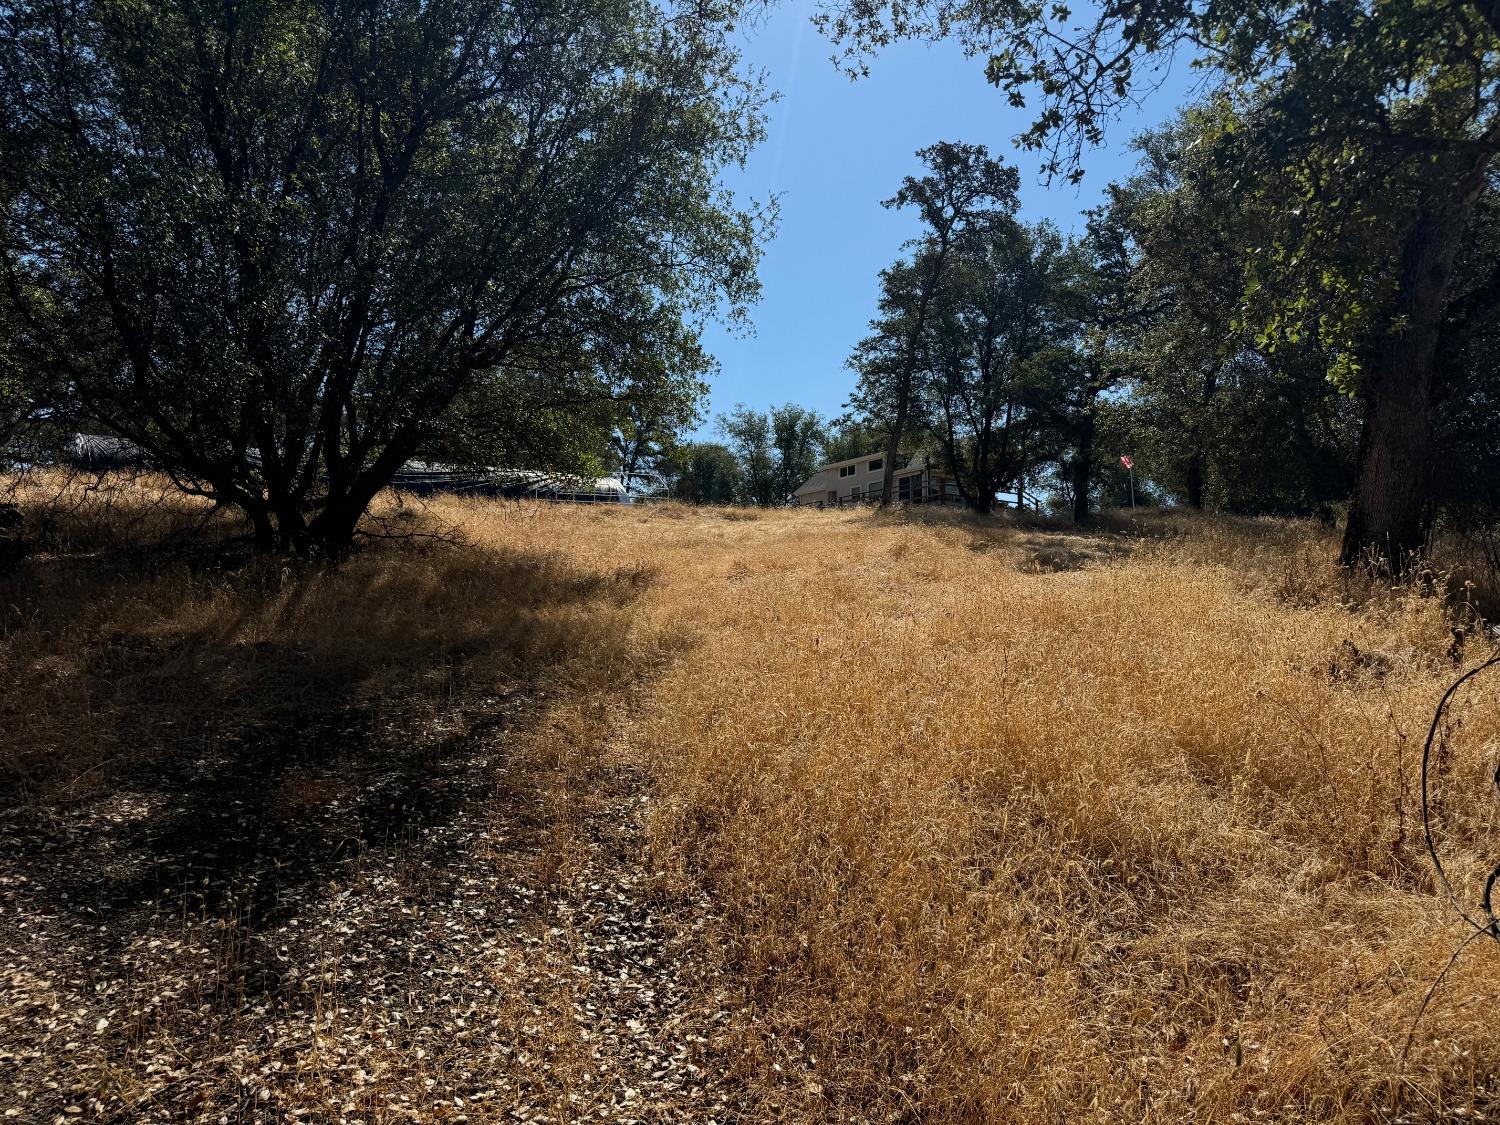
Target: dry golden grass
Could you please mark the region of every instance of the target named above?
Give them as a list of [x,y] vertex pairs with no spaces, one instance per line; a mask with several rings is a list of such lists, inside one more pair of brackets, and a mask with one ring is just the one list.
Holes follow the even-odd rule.
[[[1357,590],[1329,565],[1334,542],[1311,525],[1144,515],[1087,536],[1045,526],[851,512],[738,513],[679,508],[573,509],[444,499],[411,525],[459,529],[463,546],[380,545],[333,573],[253,565],[226,578],[184,565],[72,588],[59,576],[17,600],[4,640],[6,717],[25,745],[10,751],[38,799],[70,793],[163,733],[157,703],[204,674],[206,710],[233,701],[237,723],[255,725],[335,691],[358,701],[398,699],[409,726],[441,722],[454,702],[542,669],[568,686],[534,695],[523,752],[556,777],[612,766],[644,768],[652,786],[648,863],[660,887],[712,896],[707,940],[747,1006],[727,1061],[742,1119],[911,1121],[1458,1120],[1493,1111],[1499,1056],[1500,948],[1476,942],[1438,990],[1405,1050],[1422,997],[1466,932],[1436,891],[1422,843],[1417,772],[1426,727],[1443,688],[1482,656],[1483,636],[1453,637],[1469,620],[1429,589]],[[1476,682],[1455,701],[1433,784],[1439,848],[1471,901],[1494,860],[1498,808],[1488,779],[1500,750],[1500,676]],[[278,814],[294,820],[339,797],[339,777],[315,766],[280,778]],[[85,655],[112,636],[161,647],[159,674]],[[83,706],[95,748],[80,759],[42,715]],[[546,885],[578,850],[577,823],[558,812]],[[231,639],[253,664],[259,702],[242,698],[243,668],[202,663]],[[560,811],[571,797],[561,781],[548,790]]]
[[[50,797],[76,796],[80,786],[97,787],[112,771],[180,753],[187,742],[206,755],[230,747],[248,731],[306,739],[297,726],[320,714],[373,707],[377,724],[416,712],[423,723],[471,686],[530,690],[559,679],[571,690],[591,690],[639,655],[625,646],[632,616],[624,610],[652,577],[646,569],[592,567],[554,546],[469,540],[461,531],[408,508],[380,528],[385,534],[440,535],[361,552],[339,569],[221,554],[220,544],[241,529],[222,516],[205,543],[193,534],[203,521],[203,507],[146,480],[73,495],[36,513],[30,533],[38,557],[4,584],[0,623],[5,683],[0,715],[9,736],[0,764]],[[25,499],[52,500],[42,480]]]
[[[7,611],[0,660],[0,1119],[184,1122],[551,1120],[618,1117],[637,1107],[630,1066],[605,1066],[610,1050],[574,1020],[591,1008],[617,1021],[690,1008],[698,992],[668,979],[646,1000],[606,976],[649,959],[693,960],[655,916],[665,892],[620,867],[637,799],[626,774],[604,768],[598,750],[630,685],[672,656],[671,637],[638,635],[633,605],[654,579],[649,567],[615,564],[574,541],[546,542],[526,531],[526,512],[496,507],[468,540],[431,516],[387,511],[385,528],[448,532],[448,541],[377,542],[337,569],[184,547],[204,512],[145,481],[31,508],[46,492],[25,496],[33,557],[0,587]],[[674,1055],[626,1035],[634,1065],[682,1076],[708,1046]],[[230,539],[240,530],[227,522],[209,536]]]
[[[1373,1119],[1399,1110],[1426,1117],[1488,1106],[1500,1048],[1492,1017],[1500,950],[1476,947],[1435,998],[1404,1067],[1399,1057],[1424,991],[1464,932],[1434,894],[1417,822],[1416,759],[1436,698],[1454,675],[1449,622],[1440,600],[1395,592],[1346,609],[1342,581],[1323,565],[1334,545],[1303,526],[1182,522],[1181,532],[1108,562],[1086,542],[1038,543],[1039,533],[857,515],[790,515],[728,540],[713,526],[689,570],[671,574],[659,611],[695,623],[702,645],[658,681],[632,735],[664,788],[655,834],[660,856],[709,883],[732,910],[731,942],[760,1003],[766,1060],[794,1042],[820,1061],[778,1092],[797,1115],[979,1120]],[[1497,810],[1487,780],[1500,744],[1494,684],[1465,696],[1438,778],[1441,843],[1472,894],[1492,855]],[[1080,555],[1081,569],[1038,564],[1042,552]]]

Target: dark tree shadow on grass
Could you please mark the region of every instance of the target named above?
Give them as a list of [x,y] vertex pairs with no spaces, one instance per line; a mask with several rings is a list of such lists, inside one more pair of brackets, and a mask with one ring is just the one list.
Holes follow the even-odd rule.
[[[339,878],[372,849],[393,849],[448,823],[466,803],[492,795],[507,735],[532,723],[548,701],[600,687],[600,666],[622,645],[628,607],[652,581],[649,572],[583,572],[558,555],[490,552],[451,546],[430,550],[378,547],[336,570],[309,566],[198,571],[176,565],[154,575],[104,559],[92,576],[77,560],[33,560],[23,582],[40,599],[72,604],[73,614],[51,609],[25,655],[38,667],[7,688],[14,733],[34,741],[23,767],[31,781],[0,798],[0,868],[24,887],[24,908],[94,928],[94,954],[120,949],[163,915],[233,916],[242,935],[293,917],[314,889]],[[274,985],[270,966],[250,967],[248,988]],[[118,612],[101,614],[88,604],[87,593],[119,602]],[[143,607],[138,629],[120,623],[137,601]],[[423,862],[442,863],[441,849],[428,848]],[[182,606],[160,605],[177,590]]]

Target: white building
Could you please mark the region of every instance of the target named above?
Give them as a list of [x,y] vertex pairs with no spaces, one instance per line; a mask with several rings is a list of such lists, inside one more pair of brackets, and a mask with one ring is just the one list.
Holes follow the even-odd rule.
[[[880,501],[885,467],[884,455],[877,453],[830,463],[823,466],[794,492],[792,503],[801,506],[826,507]],[[893,500],[904,503],[961,503],[957,483],[930,458],[920,453],[895,472]]]

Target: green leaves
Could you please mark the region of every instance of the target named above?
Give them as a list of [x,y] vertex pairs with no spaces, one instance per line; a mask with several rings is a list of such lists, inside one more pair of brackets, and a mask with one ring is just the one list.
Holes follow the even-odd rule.
[[762,506],[782,505],[817,468],[825,444],[826,432],[823,420],[817,413],[792,403],[786,403],[763,413],[738,404],[730,414],[719,417],[719,428],[729,441],[738,469],[737,500]]
[[[762,135],[763,91],[743,78],[728,37],[734,13],[714,2],[680,10],[637,0],[534,0],[381,5],[285,0],[238,6],[98,0],[65,7],[28,0],[0,14],[0,144],[10,202],[3,213],[6,262],[29,286],[25,311],[39,338],[68,342],[50,355],[98,419],[143,445],[197,489],[297,527],[301,512],[360,507],[406,457],[525,458],[531,468],[568,467],[601,448],[625,405],[695,387],[707,367],[695,331],[709,317],[741,318],[758,291],[754,267],[775,206],[741,206],[720,188],[717,175]],[[100,325],[92,337],[61,331],[68,322]]]

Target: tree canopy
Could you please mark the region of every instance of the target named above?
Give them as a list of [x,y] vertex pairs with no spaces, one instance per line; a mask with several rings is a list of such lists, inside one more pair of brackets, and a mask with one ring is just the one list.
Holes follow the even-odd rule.
[[792,403],[786,403],[762,413],[741,404],[719,419],[719,428],[728,440],[739,470],[739,502],[761,506],[781,505],[790,500],[794,492],[816,469],[823,457],[826,433],[824,421],[817,413]]
[[350,5],[323,0],[234,3],[21,0],[0,10],[0,236],[7,310],[23,353],[62,373],[86,418],[140,445],[185,488],[246,511],[261,542],[299,550],[343,550],[370,499],[409,458],[566,468],[590,462],[626,403],[691,396],[707,366],[695,330],[707,315],[739,316],[756,292],[756,251],[770,215],[734,203],[716,178],[761,136],[762,91],[742,77],[729,42],[732,7],[576,0]]
[[1078,179],[1087,150],[1174,58],[1185,57],[1220,86],[1229,106],[1206,143],[1237,193],[1260,200],[1264,223],[1242,259],[1242,314],[1263,347],[1312,343],[1325,360],[1325,376],[1362,403],[1361,437],[1342,560],[1401,571],[1421,553],[1438,507],[1431,468],[1444,402],[1452,398],[1459,354],[1500,315],[1500,270],[1492,262],[1470,273],[1462,261],[1482,200],[1493,191],[1493,157],[1500,148],[1500,7],[1482,0],[1450,4],[1399,0],[1372,6],[1352,0],[1279,0],[1251,7],[1222,0],[1139,0],[1092,9],[1076,24],[1068,7],[1057,3],[938,0],[829,0],[819,18],[855,68],[895,38],[953,36],[986,61],[987,76],[1018,107],[1035,98],[1033,121],[1018,142],[1046,153],[1046,170]]

